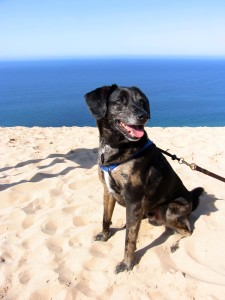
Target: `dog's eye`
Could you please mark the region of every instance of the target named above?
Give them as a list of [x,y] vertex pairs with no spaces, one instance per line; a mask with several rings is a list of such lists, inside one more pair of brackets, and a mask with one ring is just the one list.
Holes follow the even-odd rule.
[[116,103],[121,104],[126,104],[127,102],[127,98],[125,97],[119,97],[116,101]]
[[145,104],[145,100],[141,98],[141,99],[138,100],[139,104],[142,106],[146,105]]

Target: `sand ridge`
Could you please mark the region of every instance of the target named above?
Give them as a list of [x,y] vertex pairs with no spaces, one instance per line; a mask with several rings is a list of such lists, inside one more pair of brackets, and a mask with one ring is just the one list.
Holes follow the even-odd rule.
[[[176,250],[172,252],[171,247],[181,237],[177,234],[172,234],[161,227],[154,227],[143,220],[139,235],[136,254],[136,264],[133,271],[116,275],[114,271],[116,264],[123,258],[125,229],[125,209],[117,205],[113,217],[113,235],[106,243],[95,242],[93,236],[101,230],[102,210],[102,187],[97,175],[97,160],[98,132],[96,128],[85,127],[39,128],[12,127],[14,128],[0,128],[0,220],[0,299],[69,299],[211,299],[224,299],[225,291],[225,208],[224,183],[207,176],[169,159],[172,165],[189,189],[202,185],[207,192],[201,197],[201,203],[192,216],[194,231],[191,236],[180,241]],[[202,167],[223,176],[225,168],[225,127],[215,128],[185,128],[147,128],[148,135],[158,146]]]

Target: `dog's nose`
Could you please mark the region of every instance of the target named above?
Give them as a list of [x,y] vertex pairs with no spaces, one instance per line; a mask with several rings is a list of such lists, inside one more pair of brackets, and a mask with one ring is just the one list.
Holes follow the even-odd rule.
[[143,113],[141,115],[140,113],[137,117],[138,120],[141,121],[147,121],[148,119],[148,115]]

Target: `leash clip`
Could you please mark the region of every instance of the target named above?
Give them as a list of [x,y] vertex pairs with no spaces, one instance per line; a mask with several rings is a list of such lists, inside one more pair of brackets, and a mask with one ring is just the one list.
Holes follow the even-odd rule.
[[194,163],[191,163],[191,164],[185,161],[184,158],[179,158],[175,155],[170,154],[167,149],[167,151],[158,148],[163,154],[167,155],[173,159],[171,160],[177,160],[179,164],[184,164],[188,166],[193,170],[195,170],[203,173],[214,178],[223,182],[225,182],[225,178],[200,167]]
[[193,163],[191,165],[190,163],[190,167],[192,170],[196,170],[196,165],[197,164]]
[[191,164],[185,161],[184,158],[181,158],[178,160],[179,164],[184,164],[188,166],[193,170],[195,170],[196,169],[196,165],[193,163]]
[[179,164],[184,164],[185,162],[184,158],[181,158],[178,160]]

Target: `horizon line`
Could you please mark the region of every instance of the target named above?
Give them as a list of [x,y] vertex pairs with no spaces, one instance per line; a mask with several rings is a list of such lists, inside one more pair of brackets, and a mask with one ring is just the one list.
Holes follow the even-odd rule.
[[75,55],[73,56],[39,56],[17,57],[0,57],[0,62],[21,61],[45,61],[50,60],[48,61],[61,60],[68,60],[89,59],[214,59],[212,60],[219,59],[225,59],[225,55]]

